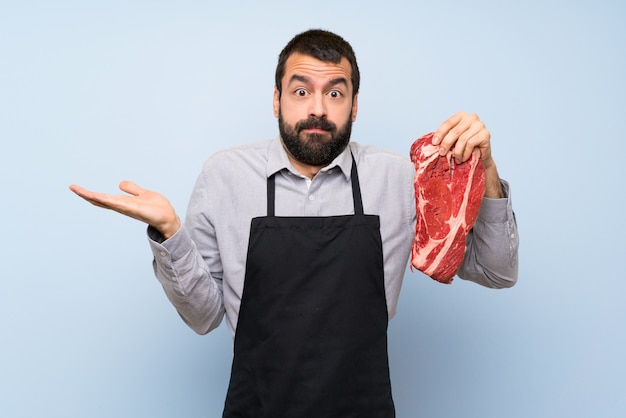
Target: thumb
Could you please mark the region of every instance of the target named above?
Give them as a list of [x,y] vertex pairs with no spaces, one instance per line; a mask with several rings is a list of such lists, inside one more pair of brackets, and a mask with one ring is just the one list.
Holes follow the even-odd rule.
[[127,180],[123,180],[119,185],[120,190],[121,190],[134,196],[137,196],[145,192],[146,190],[142,188],[133,182]]

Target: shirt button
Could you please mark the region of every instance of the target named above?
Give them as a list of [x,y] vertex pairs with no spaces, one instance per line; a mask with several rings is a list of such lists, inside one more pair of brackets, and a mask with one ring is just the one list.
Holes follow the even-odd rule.
[[311,201],[315,200],[315,196],[313,195],[309,195],[308,199]]
[[176,276],[171,276],[171,280],[174,282],[177,282],[177,280]]
[[159,255],[160,254],[163,258],[164,257],[168,254],[164,251],[160,251]]

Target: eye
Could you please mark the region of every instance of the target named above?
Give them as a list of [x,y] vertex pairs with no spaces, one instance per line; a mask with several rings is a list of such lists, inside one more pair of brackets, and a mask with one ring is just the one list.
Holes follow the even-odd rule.
[[328,93],[331,98],[338,98],[342,97],[342,93],[340,91],[336,90],[332,90]]
[[296,96],[301,97],[302,97],[306,96],[307,92],[304,88],[300,88],[295,91]]

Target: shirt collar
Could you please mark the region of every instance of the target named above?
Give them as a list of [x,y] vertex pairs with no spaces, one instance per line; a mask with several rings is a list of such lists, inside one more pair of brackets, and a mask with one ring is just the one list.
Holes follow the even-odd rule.
[[[270,145],[268,153],[268,159],[266,171],[267,178],[279,171],[286,169],[294,174],[301,175],[291,164],[280,138],[278,136]],[[350,145],[326,167],[322,168],[321,172],[325,172],[338,167],[342,172],[346,179],[350,181],[351,175],[352,158],[351,154]]]

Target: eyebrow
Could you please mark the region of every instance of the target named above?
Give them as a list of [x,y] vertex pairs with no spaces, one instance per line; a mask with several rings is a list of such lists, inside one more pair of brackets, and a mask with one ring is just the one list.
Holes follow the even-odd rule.
[[[337,86],[335,85],[341,84],[345,85],[346,89],[348,86],[348,82],[346,78],[344,77],[339,77],[337,78],[332,79],[325,85],[328,87]],[[296,74],[295,74],[290,78],[289,83],[290,84],[294,81],[299,81],[307,84],[311,84],[312,82],[310,78],[302,75]]]

